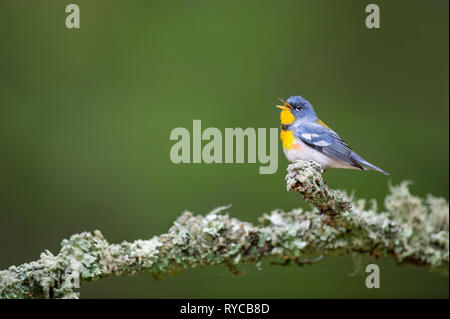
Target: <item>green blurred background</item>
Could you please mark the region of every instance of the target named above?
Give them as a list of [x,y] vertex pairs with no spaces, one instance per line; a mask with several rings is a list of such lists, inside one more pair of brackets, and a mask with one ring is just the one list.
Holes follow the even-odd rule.
[[[389,179],[395,184],[405,179],[414,181],[411,191],[423,197],[428,193],[449,198],[448,1],[373,1],[381,7],[381,30],[366,29],[364,8],[370,1],[221,1],[215,0],[143,1],[47,1],[1,0],[0,5],[0,269],[37,259],[45,248],[57,253],[60,241],[73,233],[100,229],[110,242],[148,238],[166,231],[183,210],[203,214],[220,205],[232,203],[230,215],[253,222],[264,212],[277,208],[289,210],[298,206],[307,207],[297,194],[286,192],[284,178],[287,162],[279,146],[279,169],[275,175],[258,175],[258,164],[173,164],[169,159],[171,129],[179,126],[191,129],[193,119],[201,119],[203,127],[270,127],[279,127],[279,111],[273,107],[281,97],[301,94],[312,102],[319,116],[363,156],[391,173],[389,178],[374,172],[331,170],[325,175],[330,186],[356,191],[356,197],[376,198],[381,207]],[[449,297],[449,278],[414,266],[396,266],[390,259],[375,260],[381,267],[381,288],[369,290],[365,286],[364,265],[374,262],[369,259],[359,260],[363,268],[355,269],[356,261],[349,256],[327,258],[316,265],[302,268],[264,265],[261,272],[252,265],[242,267],[244,276],[234,277],[223,267],[193,269],[156,283],[149,275],[115,278],[84,284],[80,291],[83,298],[106,297],[180,298],[221,297],[289,298],[312,297]],[[65,27],[65,6],[73,2],[81,6],[81,30],[70,30]]]

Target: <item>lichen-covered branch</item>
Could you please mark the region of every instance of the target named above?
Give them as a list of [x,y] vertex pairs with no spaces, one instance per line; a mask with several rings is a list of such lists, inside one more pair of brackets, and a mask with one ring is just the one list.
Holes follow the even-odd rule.
[[254,263],[259,267],[263,257],[279,258],[287,262],[293,260],[300,264],[311,263],[318,260],[303,260],[307,256],[345,255],[352,252],[367,253],[374,257],[385,256],[391,257],[398,263],[411,263],[448,273],[449,257],[449,236],[448,203],[445,199],[429,196],[424,200],[410,194],[407,183],[389,187],[390,192],[385,199],[385,210],[378,213],[375,201],[371,201],[368,208],[365,200],[354,200],[342,192],[329,189],[322,178],[320,166],[313,162],[299,162],[288,167],[287,186],[301,193],[306,200],[314,206],[312,210],[297,209],[287,212],[276,210],[262,216],[257,225],[229,217],[227,211],[230,207],[221,207],[204,216],[184,212],[174,223],[167,233],[147,240],[110,244],[99,231],[76,234],[62,241],[60,252],[56,256],[48,251],[43,252],[38,260],[0,271],[0,298],[31,298],[36,297],[59,298],[78,298],[77,283],[95,280],[110,276],[131,275],[144,272],[159,278],[195,267],[215,265],[225,265],[233,272],[238,274],[238,264]]

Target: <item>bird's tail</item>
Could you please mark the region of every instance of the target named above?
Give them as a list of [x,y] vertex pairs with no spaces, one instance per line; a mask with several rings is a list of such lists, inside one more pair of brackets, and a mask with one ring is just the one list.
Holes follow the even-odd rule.
[[358,164],[364,168],[362,169],[372,169],[383,174],[388,176],[390,175],[389,173],[374,165],[368,162],[361,157],[357,154],[353,152],[351,158]]

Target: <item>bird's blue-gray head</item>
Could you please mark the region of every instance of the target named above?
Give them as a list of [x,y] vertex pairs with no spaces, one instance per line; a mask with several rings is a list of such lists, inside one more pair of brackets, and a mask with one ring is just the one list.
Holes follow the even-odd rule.
[[304,98],[300,96],[290,96],[286,101],[279,99],[283,102],[284,106],[277,106],[287,112],[288,111],[294,116],[296,120],[311,120],[313,121],[318,120],[316,114],[310,102]]

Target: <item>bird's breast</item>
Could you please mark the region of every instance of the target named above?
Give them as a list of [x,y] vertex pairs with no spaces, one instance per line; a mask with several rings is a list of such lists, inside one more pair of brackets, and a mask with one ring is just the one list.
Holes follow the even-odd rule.
[[295,148],[297,148],[301,145],[297,143],[296,144],[296,139],[291,130],[284,130],[282,129],[280,134],[280,138],[282,142],[282,145],[284,149],[289,150]]

